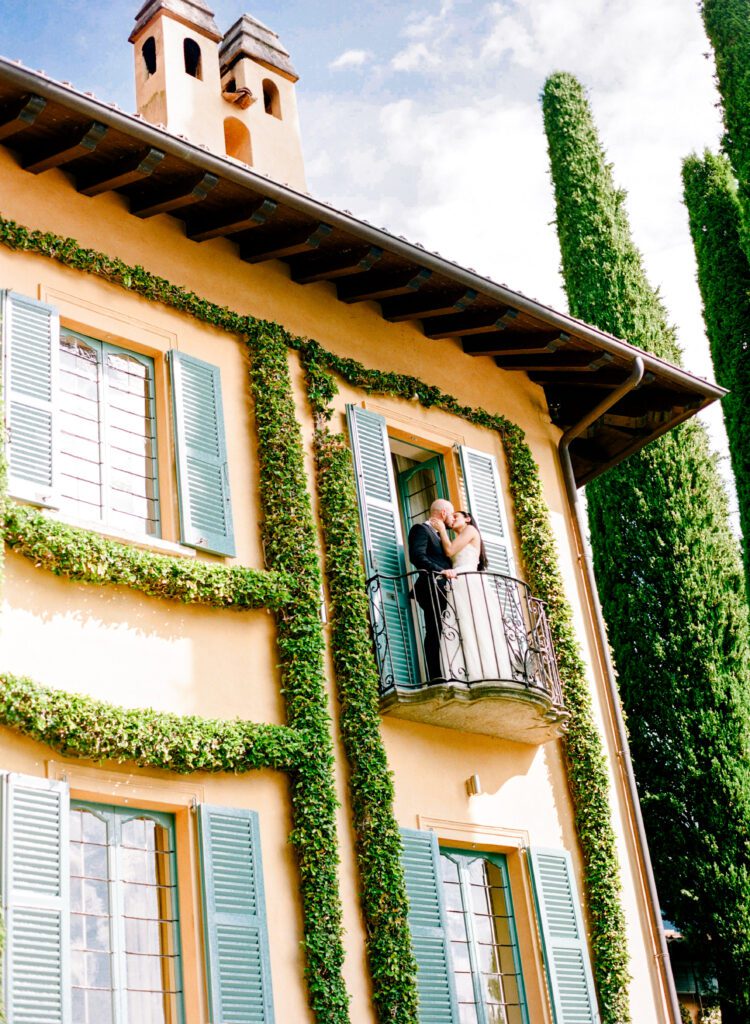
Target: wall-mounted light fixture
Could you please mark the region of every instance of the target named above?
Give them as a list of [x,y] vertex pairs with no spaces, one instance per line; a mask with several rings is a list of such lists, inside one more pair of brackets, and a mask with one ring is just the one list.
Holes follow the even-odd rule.
[[478,774],[472,774],[466,781],[466,787],[468,795],[479,795],[481,792],[481,781]]

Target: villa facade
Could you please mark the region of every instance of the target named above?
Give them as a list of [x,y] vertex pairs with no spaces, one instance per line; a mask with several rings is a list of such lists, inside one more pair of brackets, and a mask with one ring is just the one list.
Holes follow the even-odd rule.
[[[574,502],[576,488],[721,395],[721,390],[614,338],[312,198],[305,191],[291,58],[272,31],[245,15],[223,36],[201,0],[151,0],[138,13],[133,34],[139,114],[131,114],[0,58],[0,276],[7,473],[0,680],[0,888],[5,929],[3,992],[8,1024],[288,1024],[419,1020],[423,1024],[560,1024],[614,1019],[614,1001],[627,997],[638,1024],[674,1021],[673,993],[622,727]],[[441,673],[430,679],[406,538],[440,497],[476,516],[490,556],[469,624],[452,616],[451,585],[441,608]],[[415,956],[420,1009],[413,1013]]]

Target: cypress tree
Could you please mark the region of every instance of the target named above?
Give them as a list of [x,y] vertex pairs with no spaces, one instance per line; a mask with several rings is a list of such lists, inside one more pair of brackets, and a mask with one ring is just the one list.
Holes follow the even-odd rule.
[[729,159],[738,183],[739,197],[742,210],[741,239],[746,256],[750,261],[750,0],[703,0],[701,8],[706,32],[714,48],[716,67],[716,77],[723,103],[724,131],[722,146]]
[[735,182],[727,158],[706,151],[701,159],[694,155],[684,160],[682,173],[685,198],[698,267],[698,281],[703,301],[704,318],[717,382],[730,391],[722,403],[737,491],[747,588],[750,595],[750,408],[750,266],[740,243],[740,205]]
[[[750,736],[750,663],[748,614],[739,551],[729,528],[726,497],[701,423],[691,419],[589,484],[587,494],[595,572],[619,674],[620,691],[628,717],[633,757],[660,896],[665,909],[714,968],[719,979],[724,1024],[750,1021],[750,778],[748,751]],[[555,194],[563,270],[571,313],[675,363],[681,354],[660,298],[649,285],[631,235],[622,192],[614,186],[583,89],[572,76],[558,72],[547,81],[542,99]]]

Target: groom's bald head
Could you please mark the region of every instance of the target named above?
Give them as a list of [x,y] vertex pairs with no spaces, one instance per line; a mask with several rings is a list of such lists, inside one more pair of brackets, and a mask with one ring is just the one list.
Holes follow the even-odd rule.
[[430,518],[445,519],[453,516],[454,510],[452,503],[444,499],[437,499],[430,505]]

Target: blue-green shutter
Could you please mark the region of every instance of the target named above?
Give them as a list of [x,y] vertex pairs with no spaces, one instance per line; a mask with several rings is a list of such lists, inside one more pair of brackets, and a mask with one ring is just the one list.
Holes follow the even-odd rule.
[[544,950],[545,964],[554,1016],[556,1024],[596,1024],[600,1021],[582,915],[569,851],[532,848],[529,854],[537,912]]
[[176,444],[178,486],[182,544],[223,555],[235,555],[221,389],[220,372],[218,367],[174,350],[169,353],[172,376],[172,389]]
[[475,516],[484,541],[489,561],[489,570],[511,576],[515,574],[511,542],[504,507],[501,484],[495,456],[461,445],[459,451],[463,476],[470,513]]
[[1,300],[6,432],[8,443],[8,488],[12,496],[40,505],[54,505],[57,497],[57,400],[59,353],[59,316],[53,307],[12,292],[0,293]]
[[257,813],[248,810],[202,805],[199,809],[199,817],[205,940],[210,1024],[272,1024],[274,1018],[259,831]]
[[61,782],[7,773],[1,780],[0,848],[2,852],[1,893],[6,932],[3,987],[8,1024],[70,1024],[69,947],[70,943],[68,841],[69,801],[67,786]]
[[441,880],[440,854],[436,835],[432,832],[401,829],[403,849],[403,862],[409,906],[408,920],[412,939],[412,945],[418,968],[417,980],[419,999],[418,1019],[421,1024],[458,1024],[458,1014],[454,982],[450,961],[449,943]]
[[[380,586],[370,604],[381,675],[400,687],[417,687],[420,683],[415,644],[413,616],[407,581],[403,579],[406,567],[398,505],[385,420],[382,416],[355,405],[347,405],[347,416],[357,484],[367,577],[381,575]],[[387,644],[380,641],[387,634]]]

